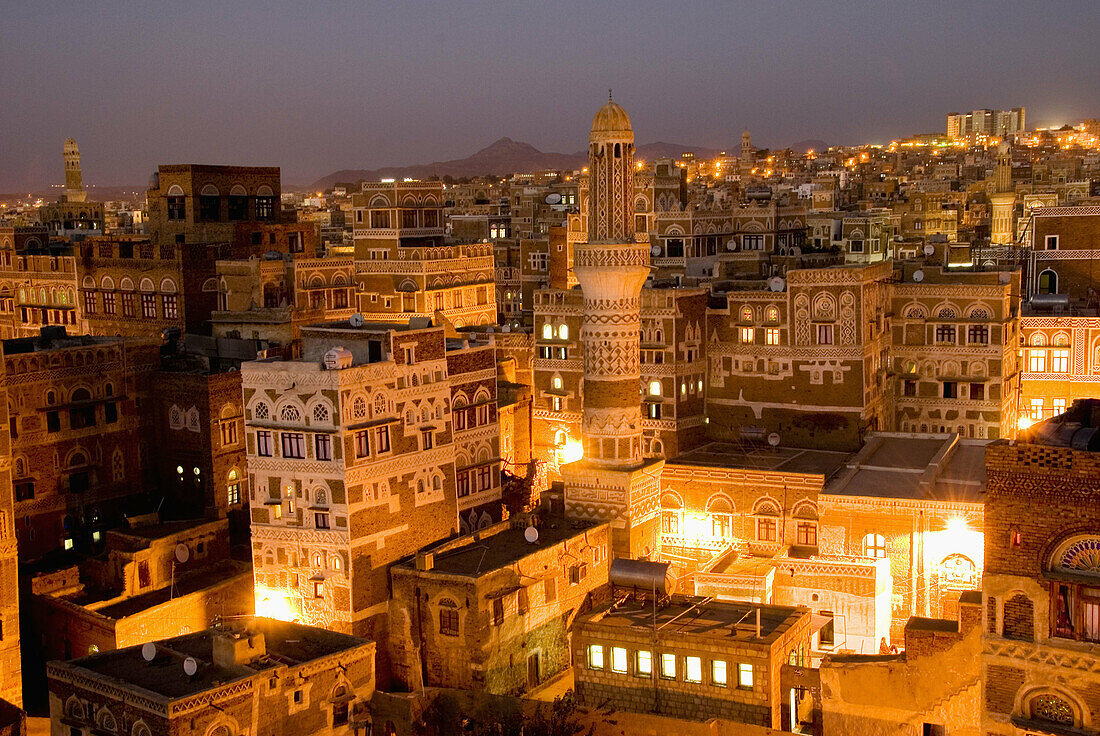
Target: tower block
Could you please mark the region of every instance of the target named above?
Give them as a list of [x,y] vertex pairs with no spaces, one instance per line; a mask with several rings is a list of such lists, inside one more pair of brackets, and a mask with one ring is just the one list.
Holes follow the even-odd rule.
[[596,113],[590,134],[588,242],[575,246],[574,271],[582,290],[584,310],[581,339],[584,351],[583,413],[582,426],[584,457],[562,468],[567,514],[572,517],[612,522],[612,546],[616,557],[642,557],[656,554],[659,516],[660,474],[664,460],[643,458],[639,359],[640,291],[649,273],[648,239],[636,243],[632,209],[634,136],[627,113],[611,100]]
[[998,150],[998,156],[995,168],[995,191],[990,197],[992,206],[991,217],[991,242],[995,244],[1012,244],[1015,240],[1015,226],[1014,217],[1016,198],[1012,183],[1012,162],[1010,150],[1007,143],[1002,142]]
[[67,202],[85,202],[87,196],[82,183],[82,174],[79,149],[75,139],[69,138],[64,141],[63,153],[65,168],[65,186],[64,191]]

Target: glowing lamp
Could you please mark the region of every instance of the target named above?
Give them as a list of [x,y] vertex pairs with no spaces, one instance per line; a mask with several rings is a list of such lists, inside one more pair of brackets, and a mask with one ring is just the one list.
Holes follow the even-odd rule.
[[580,460],[583,456],[583,446],[580,441],[572,439],[567,439],[561,454],[564,463],[571,463]]
[[289,622],[297,620],[298,614],[285,591],[261,585],[255,585],[255,615]]
[[1034,424],[1034,420],[1030,416],[1024,415],[1019,417],[1017,424],[1019,430],[1023,431],[1028,429]]

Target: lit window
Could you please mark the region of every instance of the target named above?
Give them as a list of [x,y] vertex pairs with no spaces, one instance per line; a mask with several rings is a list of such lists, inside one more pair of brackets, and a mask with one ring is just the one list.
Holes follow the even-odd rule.
[[768,345],[780,345],[780,330],[777,328],[769,328],[765,330],[765,343]]
[[712,663],[712,680],[713,684],[721,686],[727,686],[727,662],[720,660],[714,660]]
[[748,689],[753,689],[753,669],[751,664],[741,663],[738,666],[738,687]]
[[740,330],[742,343],[750,344],[754,342],[755,336],[755,329],[751,327],[742,327]]
[[652,652],[645,650],[639,650],[636,654],[636,674],[640,676],[652,676]]
[[542,332],[542,339],[553,339],[553,328],[551,324],[547,323],[543,325]]
[[613,647],[611,653],[611,670],[615,672],[622,673],[627,672],[627,649],[620,647]]
[[1053,401],[1053,414],[1056,416],[1061,414],[1066,411],[1067,401],[1065,398],[1054,398]]
[[1044,411],[1044,399],[1040,398],[1030,400],[1030,417],[1036,421],[1043,419]]
[[588,665],[590,669],[603,669],[604,665],[603,645],[593,644],[588,647]]
[[1069,373],[1069,350],[1062,349],[1060,350],[1052,350],[1051,359],[1051,371],[1057,373]]
[[569,330],[567,325],[563,324],[559,326],[558,335],[559,339],[563,340],[567,340],[569,335]]
[[1046,350],[1030,350],[1028,353],[1028,368],[1029,372],[1037,373],[1046,371]]
[[652,396],[660,396],[662,393],[662,385],[660,381],[656,380],[650,382],[649,387],[649,394]]
[[864,556],[876,558],[883,558],[887,557],[886,545],[884,536],[879,534],[869,533],[863,539],[863,552]]
[[553,389],[558,390],[562,389],[562,380],[560,376],[555,376],[552,380]]
[[696,683],[702,682],[702,677],[701,658],[696,656],[687,656],[685,659],[685,673],[684,677],[685,681]]
[[676,658],[674,654],[670,653],[663,653],[661,656],[661,677],[667,679],[675,679],[676,675]]

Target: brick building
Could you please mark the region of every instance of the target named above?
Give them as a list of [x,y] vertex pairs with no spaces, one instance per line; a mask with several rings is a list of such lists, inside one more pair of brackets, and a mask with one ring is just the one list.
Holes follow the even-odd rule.
[[371,727],[367,704],[374,692],[374,642],[306,626],[256,617],[152,643],[152,649],[138,646],[48,665],[51,734],[102,731],[148,736],[225,736],[249,732],[273,733],[283,731],[308,736],[352,734]]
[[100,543],[102,531],[121,524],[123,516],[149,510],[151,474],[150,416],[145,410],[152,375],[159,362],[158,344],[149,340],[67,336],[62,328],[50,327],[40,337],[5,340],[4,345],[12,440],[11,454],[15,493],[15,516],[21,559],[32,559],[55,550],[94,549]]
[[[424,545],[458,532],[460,495],[467,515],[476,512],[479,525],[500,519],[500,483],[493,348],[445,338],[443,327],[370,323],[356,328],[346,323],[329,323],[302,329],[303,351],[301,359],[256,361],[242,367],[257,609],[385,641],[388,619],[389,565]],[[388,673],[388,657],[379,652],[380,673]],[[460,487],[456,461],[469,484]]]
[[781,730],[788,694],[781,685],[781,670],[785,664],[804,664],[810,637],[810,613],[806,608],[752,604],[676,595],[660,605],[651,601],[615,603],[579,617],[574,627],[573,652],[577,698],[587,707],[660,714],[694,721],[714,717]]
[[396,679],[414,691],[423,686],[482,690],[492,693],[518,693],[537,686],[570,665],[569,631],[575,617],[607,592],[610,538],[608,525],[572,527],[561,519],[541,518],[536,544],[525,539],[528,522],[524,515],[457,539],[432,546],[390,568],[393,593],[390,630]]
[[1096,550],[1100,549],[1100,505],[1098,501],[1100,404],[1094,399],[1075,403],[1066,413],[1032,426],[1016,443],[1000,442],[989,445],[987,456],[985,599],[982,674],[985,688],[983,731],[990,734],[1096,733],[1100,715],[1100,681],[1093,665],[1100,654],[1100,566]]

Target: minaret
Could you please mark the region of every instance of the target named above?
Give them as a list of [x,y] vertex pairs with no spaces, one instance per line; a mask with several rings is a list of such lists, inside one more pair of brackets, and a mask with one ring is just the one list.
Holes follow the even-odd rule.
[[1014,226],[1015,195],[1012,184],[1012,158],[1008,142],[1003,142],[999,145],[994,174],[994,192],[991,196],[992,209],[991,214],[991,244],[1011,244],[1015,241]]
[[76,141],[69,137],[64,143],[63,152],[65,171],[65,183],[64,194],[67,201],[72,202],[83,202],[86,198],[86,193],[82,184],[82,176],[79,151]]
[[649,273],[648,238],[636,243],[632,219],[634,134],[626,111],[610,99],[595,115],[590,133],[588,243],[575,245],[574,272],[582,290],[584,315],[581,339],[584,352],[583,412],[582,425],[584,458],[564,467],[567,513],[578,518],[612,521],[613,548],[617,556],[637,557],[656,554],[660,470],[664,462],[643,459],[639,361],[640,291]]

